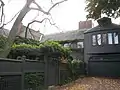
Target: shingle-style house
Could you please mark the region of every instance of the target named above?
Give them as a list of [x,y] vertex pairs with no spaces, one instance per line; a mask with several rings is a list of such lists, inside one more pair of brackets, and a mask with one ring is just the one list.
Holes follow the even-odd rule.
[[79,30],[75,30],[62,33],[59,33],[47,35],[43,36],[42,40],[40,41],[43,42],[49,40],[60,41],[63,46],[64,44],[64,47],[71,47],[72,51],[71,55],[74,59],[78,59],[83,60],[83,51],[84,45],[83,44],[84,38],[84,34],[83,34],[85,30],[86,32],[86,29],[81,29]]

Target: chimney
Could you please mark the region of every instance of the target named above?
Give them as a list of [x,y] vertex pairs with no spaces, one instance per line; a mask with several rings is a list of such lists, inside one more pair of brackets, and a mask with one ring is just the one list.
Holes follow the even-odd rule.
[[100,27],[101,26],[109,25],[113,22],[111,22],[111,18],[104,17],[98,20],[97,21]]
[[87,29],[92,28],[92,20],[87,20],[89,21],[80,21],[79,24],[79,29]]

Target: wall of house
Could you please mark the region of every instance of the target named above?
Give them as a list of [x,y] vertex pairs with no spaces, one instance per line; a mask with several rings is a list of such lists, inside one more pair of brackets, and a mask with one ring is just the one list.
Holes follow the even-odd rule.
[[72,50],[71,55],[73,58],[73,59],[82,60],[83,62],[84,58],[84,49],[80,48],[82,49]]
[[84,49],[83,40],[79,41],[80,40],[76,40],[74,41],[64,42],[63,46],[64,44],[64,47],[70,47],[72,49],[71,56],[74,58],[72,59],[83,60],[84,58]]

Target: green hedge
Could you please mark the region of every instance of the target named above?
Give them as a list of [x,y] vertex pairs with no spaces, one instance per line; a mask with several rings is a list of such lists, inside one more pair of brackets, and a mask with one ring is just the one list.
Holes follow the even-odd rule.
[[[70,50],[69,48],[65,48],[60,44],[58,43],[60,42],[52,41],[48,41],[41,43],[38,41],[31,39],[27,39],[19,37],[16,37],[16,38],[12,47],[11,46],[11,50],[8,56],[8,58],[12,58],[15,59],[19,56],[25,55],[26,57],[30,59],[31,56],[35,58],[37,56],[41,54],[41,52],[45,53],[54,52],[60,52],[62,55],[63,56],[67,58],[68,56],[69,58]],[[0,51],[4,50],[3,49],[3,47],[7,41],[7,38],[6,38],[2,36],[0,36]]]
[[25,55],[28,59],[29,57],[29,60],[32,55],[35,59],[36,56],[38,56],[42,53],[49,53],[56,52],[60,52],[62,56],[65,56],[63,57],[68,58],[70,54],[70,50],[71,51],[69,48],[65,48],[57,42],[51,41],[47,41],[38,45],[24,44],[15,44],[13,45],[10,53],[8,57],[9,58],[17,58],[17,56],[20,56]]

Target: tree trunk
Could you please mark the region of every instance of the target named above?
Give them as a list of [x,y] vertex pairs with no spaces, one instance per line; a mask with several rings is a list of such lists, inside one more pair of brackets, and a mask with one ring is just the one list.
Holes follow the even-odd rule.
[[29,7],[32,2],[33,1],[35,0],[27,0],[26,4],[21,11],[18,16],[14,23],[12,28],[7,39],[6,45],[4,47],[2,52],[0,52],[0,57],[2,58],[6,58],[8,55],[11,49],[11,45],[12,46],[14,41],[16,37],[16,35],[18,31],[19,26],[21,23],[21,22],[26,14],[30,11],[30,8]]

